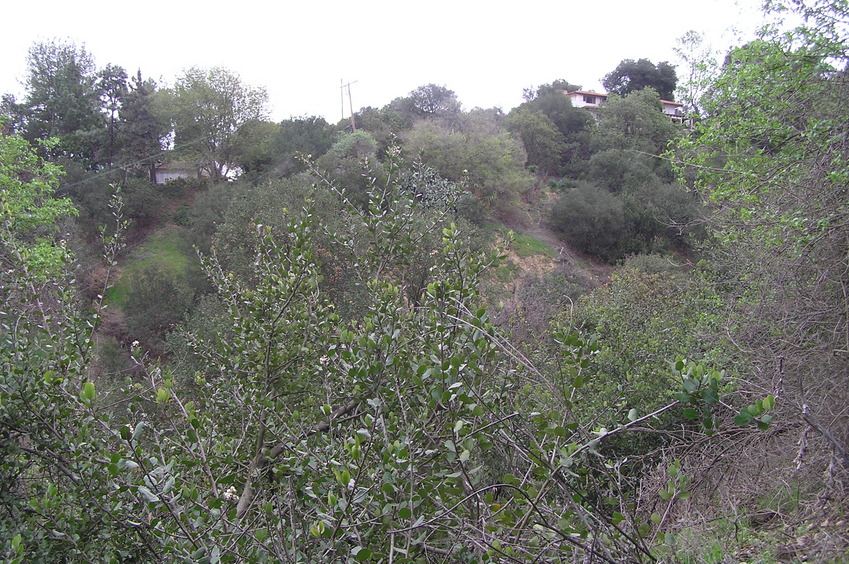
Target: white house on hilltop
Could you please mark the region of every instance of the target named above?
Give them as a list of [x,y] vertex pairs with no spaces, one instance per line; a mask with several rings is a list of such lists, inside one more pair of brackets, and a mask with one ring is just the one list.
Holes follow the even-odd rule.
[[[577,91],[564,91],[564,94],[571,99],[573,107],[580,108],[584,108],[590,111],[596,111],[608,98],[608,94],[592,91],[575,90]],[[663,114],[669,117],[673,122],[678,123],[687,124],[688,120],[685,119],[685,114],[683,108],[683,104],[673,101],[661,100]]]
[[669,116],[674,123],[685,123],[685,115],[682,103],[664,100],[660,100],[663,106],[662,110],[665,115]]
[[608,97],[608,95],[604,93],[599,93],[591,90],[587,91],[577,90],[572,92],[564,91],[564,94],[571,99],[573,107],[580,108],[597,109],[599,105],[606,101]]

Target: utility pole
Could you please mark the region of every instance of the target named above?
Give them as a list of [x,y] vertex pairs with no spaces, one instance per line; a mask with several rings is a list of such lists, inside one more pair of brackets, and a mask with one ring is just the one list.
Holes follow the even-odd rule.
[[355,81],[344,84],[344,80],[340,79],[341,102],[342,104],[342,117],[344,120],[344,90],[347,88],[350,110],[350,117],[352,129],[352,132],[356,131],[355,120],[354,116],[352,99],[351,94],[351,84],[358,82]]

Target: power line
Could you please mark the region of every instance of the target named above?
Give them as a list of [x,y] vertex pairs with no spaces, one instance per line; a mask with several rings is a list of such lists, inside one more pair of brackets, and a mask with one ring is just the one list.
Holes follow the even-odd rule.
[[[164,149],[157,153],[138,160],[123,164],[119,168],[129,168],[141,165],[168,154],[175,153],[197,144],[205,141],[210,138],[213,134],[209,134],[191,141],[184,143],[178,147],[168,150]],[[65,188],[70,188],[96,180],[101,177],[110,175],[115,173],[116,169],[112,168],[99,172],[79,181],[69,184],[64,185]]]

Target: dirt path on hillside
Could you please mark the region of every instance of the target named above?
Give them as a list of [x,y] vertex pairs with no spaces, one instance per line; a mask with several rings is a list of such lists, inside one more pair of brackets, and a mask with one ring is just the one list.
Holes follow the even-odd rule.
[[[152,223],[133,236],[134,242],[123,249],[116,264],[109,270],[108,275],[110,286],[116,285],[122,276],[134,250],[152,238],[180,228],[172,222],[176,210],[183,206],[192,206],[198,190],[186,190],[182,197],[166,198],[161,207],[157,212],[158,220]],[[105,306],[100,312],[100,322],[96,332],[103,336],[111,337],[124,346],[128,346],[131,339],[128,333],[122,308],[115,304]],[[94,280],[103,281],[107,275],[106,267],[101,265],[98,273],[93,276]]]
[[601,285],[608,281],[615,267],[574,249],[565,241],[543,220],[534,221],[530,219],[520,225],[504,225],[518,234],[528,235],[550,247],[558,254],[556,258],[543,255],[535,255],[527,257],[522,257],[508,248],[507,252],[509,260],[521,268],[523,272],[539,274],[560,267],[565,273],[588,281],[594,286]]

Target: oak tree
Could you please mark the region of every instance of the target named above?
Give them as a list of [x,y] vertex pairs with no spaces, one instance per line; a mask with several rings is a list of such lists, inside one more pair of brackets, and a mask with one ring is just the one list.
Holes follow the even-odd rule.
[[612,71],[605,76],[602,83],[608,92],[623,95],[649,87],[655,89],[664,100],[673,100],[677,82],[675,67],[668,62],[661,62],[656,65],[648,59],[643,58],[636,61],[632,59],[625,59]]
[[170,111],[175,137],[176,150],[187,158],[196,160],[199,167],[216,183],[225,179],[236,171],[240,149],[237,133],[240,127],[253,120],[263,120],[266,116],[267,92],[262,88],[254,88],[244,84],[239,76],[230,70],[220,67],[205,69],[193,67],[184,72],[171,91],[173,97]]

